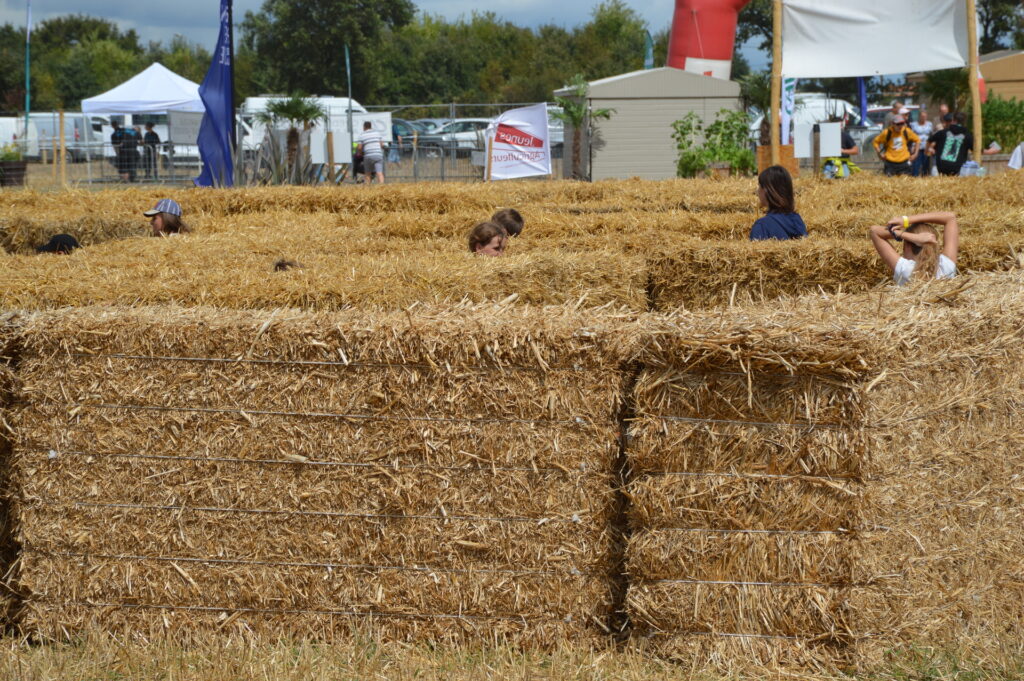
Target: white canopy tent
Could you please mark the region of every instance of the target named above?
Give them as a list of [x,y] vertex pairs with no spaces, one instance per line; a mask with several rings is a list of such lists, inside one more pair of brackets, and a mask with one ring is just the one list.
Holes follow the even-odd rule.
[[135,113],[164,113],[169,110],[205,113],[205,107],[199,95],[199,85],[174,73],[158,62],[154,62],[151,66],[123,83],[108,91],[94,97],[82,100],[82,113],[130,114]]

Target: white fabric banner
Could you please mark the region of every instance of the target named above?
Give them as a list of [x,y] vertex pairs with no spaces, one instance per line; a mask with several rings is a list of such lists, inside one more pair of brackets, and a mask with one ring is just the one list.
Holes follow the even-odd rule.
[[531,106],[509,110],[496,117],[488,126],[487,135],[491,147],[489,163],[490,179],[511,179],[551,174],[551,161],[547,109],[546,103],[539,103]]
[[795,110],[795,94],[797,79],[793,78],[784,77],[782,81],[782,94],[780,122],[781,122],[781,145],[788,145],[790,142],[790,130],[793,114]]
[[782,53],[783,71],[788,77],[808,78],[869,76],[962,67],[968,63],[966,4],[964,0],[815,0],[783,0]]

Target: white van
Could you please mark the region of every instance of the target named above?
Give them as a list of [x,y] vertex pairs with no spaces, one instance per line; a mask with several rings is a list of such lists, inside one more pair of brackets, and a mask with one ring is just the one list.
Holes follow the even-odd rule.
[[[70,162],[82,162],[90,156],[102,156],[101,146],[103,141],[102,134],[103,123],[110,123],[106,119],[78,112],[64,112],[64,138],[65,152]],[[59,112],[32,112],[29,119],[37,126],[40,149],[50,158],[54,151],[59,150],[60,142],[59,136],[60,116]]]
[[18,145],[24,158],[28,160],[34,160],[39,158],[39,140],[37,127],[30,118],[28,125],[28,132],[26,132],[24,115],[17,117],[0,117],[0,144],[4,145],[13,142]]
[[[243,151],[255,153],[263,142],[266,134],[266,126],[257,120],[257,114],[267,111],[267,106],[270,102],[287,99],[286,95],[262,95],[245,99],[240,110],[238,124],[238,132]],[[344,116],[347,124],[347,114],[350,109],[355,114],[367,114],[367,110],[358,102],[347,97],[319,96],[312,97],[324,110],[332,122]],[[288,124],[284,120],[278,124],[278,129],[286,129]]]

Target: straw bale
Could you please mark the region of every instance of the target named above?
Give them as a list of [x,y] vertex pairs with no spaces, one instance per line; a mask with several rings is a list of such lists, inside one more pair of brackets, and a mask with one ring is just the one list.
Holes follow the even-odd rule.
[[[912,184],[871,175],[846,182],[797,181],[798,204],[813,237],[803,243],[749,245],[745,237],[759,214],[752,179],[646,182],[639,181],[389,185],[385,187],[304,187],[169,191],[183,205],[194,235],[170,240],[125,238],[150,232],[140,213],[169,189],[136,189],[55,193],[22,192],[8,200],[0,225],[0,248],[23,255],[58,231],[72,232],[88,248],[68,258],[8,257],[0,269],[0,306],[35,309],[96,303],[213,305],[242,309],[288,307],[338,309],[350,304],[398,308],[416,302],[501,300],[515,292],[520,303],[561,304],[585,299],[586,305],[625,304],[636,310],[697,308],[813,292],[866,291],[887,278],[865,235],[867,226],[889,219],[893,213],[951,209],[959,213],[964,235],[960,269],[986,271],[1010,267],[1024,245],[1021,178],[1008,174],[990,178],[925,179]],[[463,252],[468,229],[499,206],[521,207],[528,221],[526,236],[514,241],[505,263],[486,263]],[[275,259],[303,262],[303,269],[267,277]],[[648,269],[654,297],[647,300]]]
[[638,635],[660,631],[703,634],[794,637],[805,639],[844,641],[850,638],[849,619],[842,589],[810,586],[792,587],[777,587],[722,584],[693,584],[665,582],[630,589],[629,606],[635,614],[633,624]]
[[764,534],[696,532],[683,536],[674,529],[652,529],[633,536],[630,548],[629,567],[631,574],[641,574],[649,581],[679,579],[706,582],[722,582],[726,581],[749,582],[849,584],[852,580],[851,543],[845,535],[836,533],[803,534],[785,533]]
[[[63,637],[109,614],[112,629],[139,625],[142,631],[158,628],[168,609],[179,614],[246,610],[245,622],[265,635],[283,618],[301,630],[351,627],[338,612],[357,620],[382,612],[394,637],[458,637],[480,628],[463,620],[506,622],[496,628],[525,642],[543,641],[542,631],[591,637],[611,614],[613,466],[618,453],[617,413],[634,326],[628,315],[488,306],[414,310],[396,314],[351,311],[328,316],[297,312],[245,313],[211,309],[89,308],[32,315],[26,323],[19,369],[21,384],[14,458],[21,485],[19,507],[20,579],[26,598],[23,626],[46,637]],[[188,628],[179,616],[175,633],[183,636]]]
[[[711,241],[690,239],[674,244],[671,250],[652,257],[649,266],[652,288],[652,309],[668,311],[678,308],[695,309],[750,302],[756,303],[788,296],[819,292],[830,294],[865,292],[883,284],[891,284],[891,277],[866,238],[866,223],[859,228],[855,240],[814,236],[795,242],[766,241],[753,243],[745,240]],[[1024,252],[1024,215],[1018,215],[1015,234],[994,234],[977,237],[967,231],[962,240],[958,267],[962,272],[1004,270],[1013,264],[1013,253]]]
[[[783,300],[769,308],[743,304],[717,313],[674,314],[674,330],[653,318],[652,337],[642,347],[645,368],[637,383],[637,420],[631,430],[631,534],[628,551],[630,617],[644,646],[687,663],[731,668],[754,660],[761,665],[873,668],[894,645],[969,646],[980,656],[1018,650],[1024,627],[1024,592],[1019,557],[1024,548],[1024,487],[1020,483],[1019,388],[1024,382],[1023,276],[1007,272],[865,294]],[[728,622],[750,627],[746,634],[794,639],[729,638]],[[718,388],[716,372],[748,381],[748,396],[727,382]],[[706,518],[705,533],[670,529]],[[783,389],[786,379],[802,388]],[[808,455],[824,446],[830,453]]]

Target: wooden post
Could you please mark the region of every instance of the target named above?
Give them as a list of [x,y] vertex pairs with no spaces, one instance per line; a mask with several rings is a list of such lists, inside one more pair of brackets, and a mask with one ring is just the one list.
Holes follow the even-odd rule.
[[66,187],[67,181],[66,155],[65,132],[65,113],[62,109],[59,114],[59,158],[61,178],[61,185]]
[[782,0],[773,0],[773,46],[772,51],[773,57],[771,77],[771,101],[770,105],[771,125],[771,160],[773,165],[780,164],[780,114],[782,79]]
[[330,183],[334,185],[335,171],[334,140],[333,131],[327,131],[326,136],[328,167],[327,179]]
[[974,143],[973,148],[974,161],[981,167],[983,158],[982,153],[983,144],[982,135],[982,116],[979,81],[979,63],[977,25],[976,4],[975,0],[966,0],[968,35],[969,62],[968,67],[972,106],[973,130]]
[[490,182],[492,178],[492,159],[493,137],[487,137],[487,144],[486,151],[487,155],[486,162],[485,181]]

